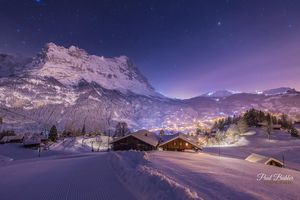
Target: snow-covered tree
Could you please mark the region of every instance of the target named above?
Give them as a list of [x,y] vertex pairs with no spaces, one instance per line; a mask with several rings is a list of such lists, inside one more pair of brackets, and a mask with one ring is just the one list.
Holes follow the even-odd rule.
[[120,122],[116,125],[116,129],[115,132],[114,137],[122,137],[126,135],[130,134],[130,131],[126,122]]
[[247,122],[244,118],[241,118],[237,123],[237,128],[240,134],[246,133],[249,129]]
[[233,143],[237,141],[239,137],[240,133],[238,126],[235,124],[231,124],[227,130],[226,133],[226,139],[227,143]]
[[273,125],[272,121],[268,121],[266,120],[262,123],[263,125],[263,127],[262,127],[266,134],[267,134],[269,140],[273,129]]
[[288,115],[284,114],[282,114],[279,120],[278,120],[282,127],[283,128],[287,129],[291,129],[292,127],[292,122],[289,118]]

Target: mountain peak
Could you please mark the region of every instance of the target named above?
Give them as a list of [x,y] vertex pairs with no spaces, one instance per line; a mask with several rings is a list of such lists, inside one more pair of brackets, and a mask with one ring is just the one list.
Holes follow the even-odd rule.
[[134,93],[146,95],[155,95],[157,94],[147,80],[134,65],[127,56],[122,56],[111,58],[106,58],[102,56],[90,55],[84,50],[72,45],[68,48],[51,43],[47,43],[42,50],[42,52],[36,57],[32,63],[31,71],[31,75],[34,75],[46,77],[53,77],[66,86],[74,86],[78,85],[79,81],[83,79],[89,83],[94,82],[107,89],[116,90],[123,92],[130,91]]

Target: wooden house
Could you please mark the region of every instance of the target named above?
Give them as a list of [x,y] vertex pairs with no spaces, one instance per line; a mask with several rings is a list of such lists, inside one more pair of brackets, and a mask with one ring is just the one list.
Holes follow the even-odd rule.
[[271,127],[273,127],[273,130],[281,130],[281,127],[283,127],[279,124],[275,124]]
[[23,140],[23,146],[27,148],[38,147],[39,147],[41,143],[41,139],[36,137],[30,137],[32,138],[27,138]]
[[146,130],[140,130],[138,131],[130,134],[120,138],[115,139],[114,141],[110,143],[112,145],[112,149],[116,151],[121,150],[135,150],[146,151],[155,150],[157,147],[159,143],[159,137],[154,133],[150,132]]
[[173,151],[180,151],[191,150],[196,151],[201,150],[201,148],[199,144],[196,143],[198,142],[194,140],[194,138],[181,134],[177,134],[175,135],[170,135],[169,138],[163,138],[162,141],[159,146],[162,150]]
[[248,156],[245,160],[251,162],[255,163],[259,163],[267,165],[270,165],[278,167],[284,167],[284,163],[274,158],[270,157],[268,157],[261,155],[253,153],[252,154]]
[[1,139],[0,143],[21,143],[23,141],[24,137],[23,135],[16,135],[12,136],[5,136]]

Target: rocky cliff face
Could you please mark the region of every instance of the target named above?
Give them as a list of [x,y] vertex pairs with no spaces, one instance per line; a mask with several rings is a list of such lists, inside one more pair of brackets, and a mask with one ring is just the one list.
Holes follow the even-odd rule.
[[[131,129],[151,129],[162,128],[183,131],[193,130],[199,121],[209,124],[216,117],[238,114],[253,107],[259,109],[275,112],[285,112],[295,117],[300,111],[300,96],[297,91],[291,90],[271,95],[267,94],[228,93],[220,92],[215,95],[206,95],[186,100],[177,100],[168,98],[158,94],[128,58],[124,56],[113,58],[107,58],[91,55],[83,50],[73,46],[66,48],[50,43],[35,57],[24,62],[17,62],[18,57],[10,57],[10,63],[19,63],[11,73],[2,73],[0,80],[0,115],[5,119],[1,129],[14,129],[22,131],[40,131],[50,128],[54,123],[59,129],[80,130],[85,123],[86,131],[112,131],[118,121],[126,121]],[[12,69],[5,58],[5,62],[0,63],[1,69]]]
[[66,48],[51,43],[47,43],[41,53],[36,57],[30,65],[31,65],[32,70],[29,75],[35,75],[41,77],[53,77],[64,85],[67,86],[76,86],[79,82],[83,80],[89,83],[95,82],[96,83],[107,89],[114,90],[118,90],[125,93],[128,91],[138,94],[147,95],[157,95],[153,88],[146,79],[126,56],[122,56],[113,58],[106,58],[88,54],[83,50],[73,46]]

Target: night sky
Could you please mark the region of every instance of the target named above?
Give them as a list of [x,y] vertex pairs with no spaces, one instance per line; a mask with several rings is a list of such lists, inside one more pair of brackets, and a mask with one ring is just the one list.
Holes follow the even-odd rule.
[[282,86],[289,86],[300,90],[300,1],[276,0],[229,0],[225,1],[207,0],[154,0],[143,1],[127,0],[84,0],[80,1],[72,0],[0,0],[0,52],[17,53],[33,56],[42,48],[45,43],[50,42],[65,46],[76,45],[94,55],[113,56],[126,55],[131,58],[154,87],[160,92],[171,97],[185,98],[195,96],[213,90],[227,89],[243,91],[250,91],[266,89]]

